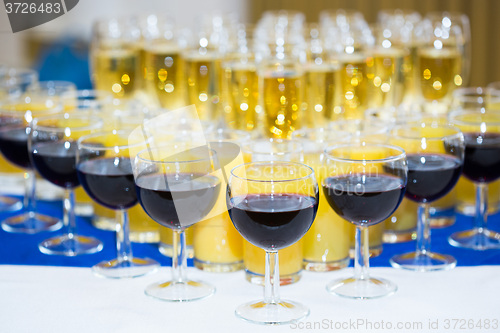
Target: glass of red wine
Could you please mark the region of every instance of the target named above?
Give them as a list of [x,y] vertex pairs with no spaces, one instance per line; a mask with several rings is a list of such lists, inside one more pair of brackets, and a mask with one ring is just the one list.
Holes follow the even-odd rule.
[[453,126],[441,125],[439,121],[429,121],[397,126],[391,131],[391,142],[405,148],[408,161],[408,183],[405,196],[409,199],[418,203],[417,236],[417,242],[416,251],[393,256],[390,260],[393,267],[417,271],[428,271],[452,269],[456,266],[456,259],[449,255],[431,252],[430,245],[430,236],[431,236],[429,211],[430,203],[444,196],[452,190],[461,175],[464,155],[464,140],[462,132]]
[[100,262],[92,267],[93,272],[99,276],[114,278],[129,278],[141,276],[154,271],[160,266],[157,262],[148,258],[138,258],[133,256],[131,244],[129,237],[129,220],[127,210],[138,203],[133,175],[131,158],[134,158],[137,153],[147,147],[147,143],[141,138],[136,138],[127,130],[115,130],[107,132],[99,132],[82,137],[78,140],[77,161],[77,173],[79,181],[86,192],[95,202],[117,212],[116,238],[117,258],[112,260]]
[[465,177],[474,182],[476,190],[476,212],[473,229],[454,233],[449,238],[449,243],[453,246],[477,250],[500,249],[500,233],[487,229],[488,201],[488,184],[500,178],[500,113],[486,110],[466,110],[451,112],[450,117],[450,122],[463,131],[465,142],[465,152],[463,172]]
[[187,258],[185,230],[189,227],[207,218],[217,200],[221,186],[221,181],[214,173],[219,169],[215,151],[210,149],[206,146],[192,147],[184,143],[171,143],[162,147],[148,148],[138,153],[133,164],[133,169],[138,199],[145,212],[155,221],[161,225],[173,230],[172,255],[172,280],[149,285],[145,290],[146,295],[165,301],[181,302],[201,299],[212,295],[215,291],[215,287],[205,282],[189,280],[186,275],[187,267]]
[[230,217],[236,229],[248,242],[266,251],[265,262],[264,299],[250,302],[238,306],[235,312],[236,316],[244,320],[254,323],[272,325],[293,323],[309,315],[309,308],[299,303],[281,299],[279,292],[280,285],[278,251],[299,241],[311,227],[317,212],[319,195],[318,186],[313,169],[301,163],[278,161],[267,162],[253,162],[235,167],[231,172],[229,183],[229,190],[228,204]]
[[60,220],[56,218],[40,214],[36,212],[36,203],[35,192],[36,182],[35,171],[30,160],[28,150],[28,140],[31,129],[30,125],[34,117],[55,114],[61,112],[62,108],[54,103],[50,100],[43,98],[36,99],[25,97],[27,98],[12,99],[0,106],[0,151],[5,159],[9,162],[25,170],[24,175],[25,183],[24,208],[24,212],[20,214],[8,218],[2,221],[1,225],[3,230],[9,232],[33,234],[43,231],[51,231],[59,229],[62,224]]
[[80,185],[76,168],[77,140],[81,137],[97,131],[101,128],[102,122],[100,118],[82,113],[65,114],[34,118],[28,144],[28,148],[33,166],[43,178],[65,190],[63,206],[63,222],[66,229],[65,234],[53,237],[43,241],[39,244],[40,251],[45,254],[71,256],[94,253],[100,251],[103,246],[101,242],[94,238],[76,234],[75,205],[75,198],[74,189]]
[[333,146],[325,149],[324,170],[322,177],[323,192],[328,202],[338,215],[356,226],[355,241],[354,276],[349,278],[331,281],[326,287],[329,292],[344,297],[358,299],[369,299],[382,297],[392,294],[397,290],[397,286],[389,280],[371,277],[369,273],[369,252],[368,227],[382,222],[394,213],[404,196],[407,180],[407,161],[405,152],[402,148],[390,145],[361,142]]

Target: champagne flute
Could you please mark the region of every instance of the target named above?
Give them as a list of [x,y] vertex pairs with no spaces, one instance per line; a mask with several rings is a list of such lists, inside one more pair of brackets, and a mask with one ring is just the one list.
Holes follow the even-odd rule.
[[500,248],[500,233],[487,229],[488,201],[488,184],[500,178],[500,114],[497,112],[481,112],[477,110],[466,109],[468,110],[456,111],[450,114],[450,122],[459,128],[464,132],[465,142],[465,153],[463,175],[474,183],[476,192],[476,203],[474,225],[473,229],[454,233],[449,238],[449,243],[454,246],[477,250],[496,249]]
[[368,272],[369,266],[369,254],[368,227],[380,223],[393,214],[401,202],[405,192],[408,172],[406,155],[403,149],[396,146],[359,142],[357,143],[338,145],[326,148],[324,163],[326,174],[322,181],[323,192],[328,202],[338,215],[356,226],[355,242],[354,277],[332,281],[327,286],[328,291],[347,298],[364,299],[378,298],[392,294],[397,290],[397,286],[390,281],[371,277]]
[[147,143],[143,140],[131,136],[131,132],[125,130],[119,131],[115,130],[108,132],[100,132],[82,137],[78,140],[77,163],[77,170],[78,178],[87,194],[99,204],[116,211],[117,220],[116,229],[116,238],[117,258],[112,260],[100,262],[91,268],[96,275],[113,278],[126,278],[142,276],[156,270],[159,265],[156,261],[147,258],[145,259],[134,257],[129,237],[129,222],[128,209],[136,205],[138,201],[135,189],[131,160],[137,152],[146,148]]
[[393,267],[419,271],[426,271],[450,269],[455,268],[456,260],[451,256],[430,251],[430,203],[443,197],[453,189],[460,176],[462,168],[464,155],[464,139],[461,131],[454,127],[433,122],[420,122],[412,124],[395,126],[391,133],[391,142],[399,145],[406,150],[408,161],[408,183],[406,193],[407,198],[418,203],[417,238],[417,247],[415,252],[406,253],[394,256],[390,260]]
[[234,225],[240,234],[252,244],[265,250],[265,276],[264,299],[243,304],[238,307],[235,313],[237,317],[253,323],[274,325],[292,323],[305,317],[309,314],[309,309],[300,303],[280,299],[279,290],[279,269],[278,250],[285,248],[297,242],[308,231],[312,224],[317,212],[319,195],[317,182],[313,170],[304,164],[291,162],[270,161],[244,164],[236,167],[232,170],[229,185],[229,214]]
[[65,114],[34,118],[28,144],[28,149],[33,165],[42,177],[55,185],[64,189],[63,220],[66,231],[63,235],[56,236],[42,241],[39,245],[40,251],[45,254],[54,255],[74,256],[82,254],[90,254],[100,251],[104,245],[98,240],[91,237],[76,234],[75,203],[75,188],[80,185],[76,168],[77,139],[96,131],[103,125],[99,117],[76,113]]
[[146,295],[162,300],[180,302],[201,299],[212,295],[215,291],[215,287],[203,282],[189,280],[186,275],[187,263],[185,229],[207,218],[217,200],[221,182],[219,178],[213,175],[217,168],[216,153],[206,146],[200,146],[192,149],[184,143],[176,144],[172,142],[170,145],[142,150],[135,158],[133,165],[133,170],[139,202],[147,214],[156,222],[173,230],[172,257],[172,280],[153,284],[148,286],[145,291]]

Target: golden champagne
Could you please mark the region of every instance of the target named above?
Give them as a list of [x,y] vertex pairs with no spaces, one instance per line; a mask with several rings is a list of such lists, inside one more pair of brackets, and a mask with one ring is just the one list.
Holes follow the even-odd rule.
[[309,64],[306,69],[305,74],[306,87],[305,92],[305,99],[307,103],[307,117],[306,117],[308,126],[314,128],[323,127],[328,121],[337,119],[341,114],[341,108],[337,107],[336,94],[338,74],[338,67],[333,64],[324,64],[320,65],[314,64]]
[[263,82],[263,96],[264,110],[266,121],[266,132],[268,136],[283,139],[290,138],[293,131],[301,127],[302,123],[304,122],[303,117],[305,83],[304,76],[291,71],[289,72],[274,72],[269,75],[264,75]]
[[451,101],[452,94],[455,89],[462,85],[461,68],[461,57],[459,51],[455,49],[443,47],[442,49],[429,48],[419,49],[418,54],[418,80],[422,96],[426,101],[434,101],[447,102]]
[[417,62],[418,64],[418,50],[421,46],[413,44],[408,47],[408,51],[403,59],[403,63],[401,71],[404,77],[404,93],[403,102],[410,104],[418,100],[419,92],[417,85],[418,69]]
[[344,110],[344,119],[362,119],[369,102],[368,89],[370,82],[367,76],[368,74],[367,58],[362,54],[352,54],[350,55],[344,55],[338,59],[340,63],[339,78],[339,83],[340,87],[339,92],[339,104]]
[[257,128],[258,124],[258,114],[262,111],[259,102],[259,82],[255,65],[251,64],[244,64],[237,61],[226,63],[223,66],[224,77],[223,86],[225,99],[223,112],[226,123],[230,128],[235,129],[251,131]]
[[171,109],[175,109],[186,106],[186,95],[184,62],[178,47],[170,45],[158,44],[148,46],[145,51],[145,64],[147,83],[147,89],[151,95],[157,98],[162,108]]
[[367,58],[368,77],[370,82],[369,87],[369,107],[390,107],[398,105],[403,101],[403,93],[404,75],[402,71],[404,62],[405,52],[403,49],[393,48],[386,49],[382,48],[375,48],[371,56]]
[[92,53],[92,78],[96,89],[113,93],[116,98],[131,97],[140,87],[140,76],[137,72],[140,67],[139,50],[135,48],[129,47],[130,48],[110,49],[99,49]]
[[197,51],[186,53],[184,56],[186,72],[187,88],[187,94],[188,104],[194,104],[201,120],[212,120],[217,117],[217,110],[220,99],[221,73],[221,60],[217,55],[213,54],[200,55]]

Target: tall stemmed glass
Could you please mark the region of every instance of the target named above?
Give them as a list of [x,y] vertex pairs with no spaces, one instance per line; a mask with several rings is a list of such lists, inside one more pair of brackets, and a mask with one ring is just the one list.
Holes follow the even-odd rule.
[[250,243],[265,250],[265,272],[264,299],[243,304],[236,309],[236,316],[250,322],[271,325],[292,323],[305,317],[309,314],[309,309],[302,304],[281,299],[279,293],[279,269],[278,250],[285,248],[297,242],[310,229],[317,212],[319,195],[317,182],[312,168],[303,164],[291,162],[268,161],[243,164],[232,169],[229,184],[229,214],[236,229]]
[[488,201],[488,184],[500,178],[500,113],[496,112],[481,112],[477,110],[469,110],[457,111],[450,114],[450,122],[463,131],[465,139],[465,152],[463,174],[474,183],[476,191],[476,204],[474,224],[473,229],[454,233],[449,238],[449,243],[454,246],[478,250],[496,249],[500,248],[500,233],[487,229]]
[[25,183],[24,208],[24,212],[18,215],[3,220],[1,224],[3,230],[9,232],[33,234],[43,231],[51,231],[59,229],[62,225],[60,220],[49,216],[38,214],[36,211],[36,204],[35,191],[36,179],[34,170],[28,154],[28,138],[31,131],[30,125],[34,117],[59,113],[61,111],[61,107],[52,104],[50,100],[26,98],[11,100],[10,102],[0,106],[0,151],[5,159],[17,166],[25,170],[24,175]]
[[204,282],[189,280],[186,275],[187,265],[187,257],[185,233],[185,229],[208,217],[217,200],[221,182],[214,172],[218,169],[215,151],[203,146],[192,148],[183,143],[176,145],[173,141],[170,145],[154,148],[150,148],[138,153],[133,164],[133,169],[138,199],[145,212],[156,222],[173,230],[172,255],[172,277],[171,281],[156,283],[148,286],[145,290],[146,295],[162,300],[179,302],[196,300],[210,296],[215,292],[215,287]]
[[406,154],[402,148],[395,146],[361,142],[357,143],[338,145],[326,148],[324,164],[326,175],[322,179],[323,192],[328,202],[338,215],[356,226],[355,243],[354,276],[350,278],[334,280],[327,285],[327,291],[347,298],[364,299],[378,298],[392,294],[397,290],[397,286],[389,280],[370,277],[369,272],[369,252],[368,227],[382,222],[394,213],[404,196],[408,174]]
[[407,198],[418,203],[417,238],[417,251],[394,256],[390,260],[392,266],[417,271],[423,271],[442,270],[454,268],[456,264],[455,257],[430,251],[430,220],[429,211],[430,203],[444,196],[451,191],[459,179],[462,169],[464,154],[464,139],[460,130],[454,127],[446,125],[440,125],[434,122],[417,123],[397,126],[393,128],[391,138],[392,143],[397,144],[406,150],[408,161],[408,183],[406,193]]
[[65,190],[63,210],[63,222],[66,229],[65,234],[44,240],[39,245],[40,251],[45,254],[71,256],[94,253],[100,251],[103,246],[101,242],[94,238],[76,234],[75,205],[75,198],[74,189],[80,185],[76,169],[77,141],[80,137],[90,134],[98,130],[102,125],[100,118],[84,114],[68,113],[58,115],[34,118],[28,144],[31,161],[38,172],[43,178]]
[[133,257],[131,243],[129,237],[129,220],[127,210],[136,205],[138,201],[135,189],[131,160],[138,152],[146,148],[147,143],[141,138],[133,137],[130,131],[123,130],[119,131],[112,131],[95,133],[82,137],[78,140],[77,163],[77,172],[80,183],[88,195],[99,204],[117,211],[116,238],[117,258],[112,260],[100,262],[91,268],[96,275],[113,278],[128,278],[141,276],[156,270],[159,265],[156,261],[147,258],[145,259]]

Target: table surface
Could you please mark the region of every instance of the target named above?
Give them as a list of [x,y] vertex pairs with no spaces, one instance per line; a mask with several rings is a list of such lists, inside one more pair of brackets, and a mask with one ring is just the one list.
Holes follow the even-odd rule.
[[[145,296],[143,290],[149,283],[170,279],[169,267],[162,267],[158,273],[134,279],[115,280],[95,277],[88,268],[98,262],[116,257],[114,232],[93,229],[88,218],[78,218],[77,222],[80,233],[97,237],[103,241],[104,249],[100,253],[69,258],[41,254],[37,249],[37,243],[61,231],[29,235],[11,234],[0,230],[0,332],[37,332],[41,329],[53,332],[161,332],[181,330],[189,332],[252,332],[271,331],[275,332],[320,330],[345,332],[370,331],[378,332],[392,330],[400,332],[500,332],[500,310],[500,250],[476,251],[452,248],[445,240],[454,231],[469,228],[473,218],[458,215],[456,225],[442,229],[434,229],[432,235],[432,250],[452,254],[457,258],[459,267],[446,272],[417,273],[389,268],[389,258],[394,254],[414,250],[415,242],[396,244],[385,244],[383,254],[371,260],[372,275],[390,279],[400,287],[395,295],[378,300],[360,301],[346,299],[328,294],[324,287],[332,279],[351,276],[352,268],[326,273],[302,272],[302,278],[298,283],[281,288],[282,297],[300,302],[310,307],[311,315],[295,326],[265,327],[246,323],[234,317],[234,309],[239,304],[262,297],[262,288],[245,281],[243,271],[223,274],[207,273],[189,267],[188,276],[212,283],[217,289],[215,296],[200,301],[185,303],[167,303]],[[154,258],[164,266],[170,265],[170,259],[161,255],[156,244],[134,244],[134,255]],[[61,202],[40,202],[40,212],[61,216],[62,212]],[[491,229],[500,230],[500,214],[490,217]],[[399,324],[409,329],[396,329]],[[3,213],[0,218],[12,215]]]

